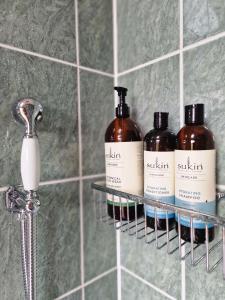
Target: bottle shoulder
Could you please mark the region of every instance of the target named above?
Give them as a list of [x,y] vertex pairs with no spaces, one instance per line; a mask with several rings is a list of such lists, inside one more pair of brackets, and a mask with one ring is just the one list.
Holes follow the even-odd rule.
[[176,143],[176,135],[168,129],[162,130],[152,129],[154,130],[150,130],[145,136],[144,141],[144,149],[147,151],[172,151],[175,149]]
[[141,141],[142,139],[142,134],[140,129],[136,122],[129,118],[115,118],[109,125],[106,131],[105,136],[105,142],[117,142],[136,141]]
[[213,149],[214,147],[214,138],[213,134],[205,125],[187,126],[187,125],[180,129],[180,130],[177,135],[177,147],[178,149],[195,150]]
[[167,129],[165,130],[161,130],[153,129],[151,130],[146,134],[144,138],[145,140],[148,139],[153,139],[166,138],[170,137],[175,138],[176,136],[173,132]]

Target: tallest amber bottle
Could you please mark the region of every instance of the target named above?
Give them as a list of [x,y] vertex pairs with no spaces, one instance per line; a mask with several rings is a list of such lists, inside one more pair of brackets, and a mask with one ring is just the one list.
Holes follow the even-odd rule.
[[[105,154],[106,176],[106,186],[118,190],[138,195],[143,195],[143,144],[141,131],[136,123],[130,119],[130,114],[128,105],[126,103],[125,98],[127,94],[127,89],[123,87],[116,87],[114,88],[118,93],[119,99],[119,103],[116,109],[116,117],[107,128],[105,135]],[[117,197],[112,198],[112,195],[107,194],[108,215],[112,217],[114,216],[118,220],[127,220],[129,211],[129,220],[133,220],[135,217],[135,203],[132,201]],[[137,217],[143,216],[143,205],[137,205]]]
[[[175,152],[175,201],[176,205],[202,212],[202,213],[215,214],[216,204],[215,200],[216,196],[215,179],[215,166],[216,154],[213,135],[209,129],[204,124],[204,104],[194,104],[185,106],[185,125],[179,132],[177,136],[177,149]],[[202,221],[198,219],[193,219],[193,239],[195,243],[204,243],[206,238],[206,224]],[[190,219],[186,216],[180,216],[181,228],[181,238],[186,241],[191,241]],[[209,241],[212,241],[214,237],[214,229],[213,224],[208,224],[208,235]]]

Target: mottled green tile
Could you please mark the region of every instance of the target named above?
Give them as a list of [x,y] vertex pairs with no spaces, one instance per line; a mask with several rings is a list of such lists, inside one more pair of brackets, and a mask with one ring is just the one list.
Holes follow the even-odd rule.
[[79,21],[79,30],[80,52],[80,63],[81,65],[108,72],[113,73],[113,48],[112,25],[112,0],[99,0],[95,1],[91,0],[84,0],[78,1]]
[[116,271],[114,272],[109,274],[96,281],[92,284],[87,286],[85,289],[85,300],[117,300],[117,275]]
[[44,217],[38,216],[38,258],[37,262],[38,268],[38,279],[37,283],[38,295],[38,300],[47,299],[52,299],[65,293],[81,284],[80,273],[80,236],[79,199],[79,183],[76,182],[42,187],[40,193],[41,208],[40,212]]
[[[154,237],[154,234],[150,234],[148,237],[149,244],[145,243],[145,238],[143,238],[144,232],[144,223],[141,224],[143,225],[139,225],[139,229],[143,228],[143,230],[139,232],[139,237],[143,237],[137,240],[135,236],[130,236],[126,233],[121,233],[121,265],[125,267],[137,275],[148,281],[150,283],[161,289],[170,295],[176,298],[180,299],[181,291],[181,268],[180,261],[178,255],[178,250],[174,251],[173,255],[168,255],[167,252],[166,246],[162,247],[160,246],[165,245],[166,240],[166,236],[164,235],[159,239],[159,243],[160,249],[156,249]],[[177,238],[170,243],[170,251],[177,249],[178,249],[178,242]],[[170,236],[172,238],[177,234],[173,231]],[[158,233],[162,235],[162,232]]]
[[101,197],[102,193],[95,192],[95,195],[91,187],[91,182],[94,180],[85,180],[83,183],[83,204],[84,236],[84,262],[85,278],[85,282],[106,271],[116,266],[116,242],[115,238],[116,234],[114,228],[108,224],[101,222],[97,220],[96,209],[95,201],[99,199],[95,197]]
[[122,276],[121,274],[122,280],[122,284],[121,282],[122,288],[122,300],[127,300],[127,299],[131,300],[135,300],[139,299],[144,300],[164,300],[168,299],[167,297],[161,294],[152,288],[124,271],[122,271]]
[[123,71],[130,68],[166,54],[179,48],[179,15],[178,0],[163,0],[157,1],[151,0],[147,1],[141,0],[134,0],[131,2],[128,0],[118,0],[118,53],[119,71]]
[[174,57],[126,75],[119,77],[119,84],[128,88],[127,100],[130,106],[132,119],[133,117],[142,128],[144,135],[148,131],[153,128],[153,113],[156,111],[169,111],[169,126],[175,133],[179,127],[179,61],[178,56]]
[[217,33],[225,31],[225,17],[224,19],[225,11],[225,4],[224,0],[184,0],[184,5],[183,9],[184,13],[184,45],[188,45],[213,35]]
[[4,0],[0,2],[0,42],[12,45],[24,49],[65,60],[75,62],[75,55],[76,51],[75,42],[75,15],[74,0],[47,0],[43,1],[29,0]]
[[217,151],[217,159],[218,175],[217,182],[220,184],[225,184],[225,162],[224,158],[225,154],[225,141],[223,133],[225,129],[225,121],[224,117],[225,111],[225,87],[224,83],[225,79],[225,39],[220,40],[192,50],[185,53],[184,58],[184,104],[201,103],[205,103],[206,119],[207,126],[211,129],[214,134]]
[[114,102],[113,79],[108,77],[84,71],[81,71],[81,104],[82,132],[83,174],[86,175],[101,173],[105,173],[104,154],[104,138],[107,127],[113,118],[114,116]]
[[3,200],[3,195],[1,192],[0,197],[1,202],[0,209],[0,254],[1,252],[0,259],[0,296],[1,300],[19,300],[24,299],[24,294],[22,272],[21,264],[20,257],[21,259],[20,242],[20,223],[16,219],[12,219],[8,212],[6,212]]
[[[186,280],[186,300],[212,300],[216,299],[220,300],[225,299],[225,291],[224,287],[225,283],[223,278],[222,267],[222,261],[213,272],[209,273],[206,272],[206,263],[204,259],[201,263],[194,267],[191,266],[190,263],[186,263],[186,268],[185,272]],[[221,258],[222,254],[222,245],[218,246],[209,256],[210,268]],[[205,253],[205,247],[203,244],[195,253],[195,257],[196,259]],[[217,238],[210,244],[210,248],[222,237],[217,235]]]
[[[193,300],[202,299],[200,300],[216,299],[221,300],[225,298],[225,290],[224,288],[225,282],[223,278],[222,261],[213,272],[207,274],[206,269],[205,260],[201,263],[194,267],[190,265],[189,259],[186,265],[186,272],[185,270],[186,278],[186,300]],[[222,243],[220,246],[215,248],[215,250],[209,255],[209,259],[210,269],[222,256]],[[220,227],[215,230],[215,237],[214,241],[209,244],[210,248],[222,239],[222,231]],[[225,217],[225,202],[222,198],[218,204],[218,215]],[[196,259],[206,252],[205,245],[202,245],[195,253],[195,257]]]
[[38,127],[38,134],[40,142],[41,160],[41,180],[55,179],[74,176],[78,175],[78,143],[76,89],[76,69],[71,67],[66,66],[26,55],[1,49],[0,54],[0,125],[1,129],[0,134],[1,141],[0,148],[0,186],[19,183],[21,181],[20,176],[19,164],[22,140],[24,133],[24,127],[15,123],[11,114],[11,105],[17,100],[26,97],[33,97],[42,103],[44,111],[43,114],[43,120]]

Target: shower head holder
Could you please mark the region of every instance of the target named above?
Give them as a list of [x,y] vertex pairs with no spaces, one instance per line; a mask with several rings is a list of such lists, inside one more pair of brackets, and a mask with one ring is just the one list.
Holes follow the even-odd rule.
[[36,132],[36,123],[42,120],[42,116],[43,108],[41,104],[37,101],[33,99],[29,98],[25,98],[18,101],[17,101],[13,104],[12,111],[14,118],[17,122],[23,125],[25,125],[25,136],[28,137],[33,137],[37,135]]

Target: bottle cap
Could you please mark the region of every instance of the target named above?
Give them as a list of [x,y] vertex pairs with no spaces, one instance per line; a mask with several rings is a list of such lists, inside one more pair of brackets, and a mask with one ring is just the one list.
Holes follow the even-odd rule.
[[157,129],[166,129],[168,126],[168,117],[169,113],[167,112],[154,112],[154,128]]
[[194,104],[190,105],[186,105],[185,108],[185,124],[190,124],[203,125],[204,123],[204,104]]
[[125,98],[127,94],[128,89],[124,87],[114,87],[114,91],[115,89],[118,93],[119,99],[119,103],[117,107],[116,108],[116,117],[121,117],[119,118],[125,117],[123,118],[129,117],[130,113],[129,112],[129,108],[125,101]]

